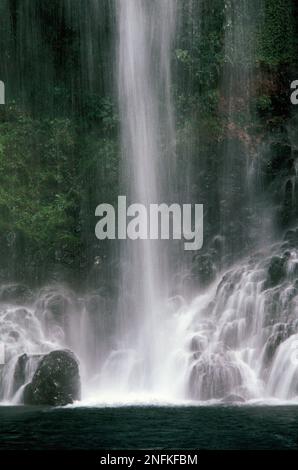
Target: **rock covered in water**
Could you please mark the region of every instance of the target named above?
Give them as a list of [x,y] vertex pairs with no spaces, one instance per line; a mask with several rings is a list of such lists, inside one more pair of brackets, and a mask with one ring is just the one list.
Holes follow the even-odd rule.
[[31,301],[33,297],[33,293],[26,285],[20,284],[15,284],[8,284],[0,286],[0,302],[6,302],[16,304],[25,304]]
[[204,287],[208,286],[215,278],[216,274],[216,268],[212,258],[211,254],[199,254],[194,256],[192,267],[192,278],[196,285],[200,285],[198,286]]
[[15,364],[13,376],[12,392],[12,396],[31,379],[38,366],[40,362],[44,356],[41,354],[29,354],[25,353],[20,355],[17,360]]
[[286,265],[287,257],[273,256],[270,261],[270,263],[268,269],[267,278],[265,284],[265,289],[274,287],[281,283],[285,278],[287,273],[286,272]]
[[26,368],[28,361],[28,355],[25,353],[20,356],[19,356],[15,366],[13,380],[13,394],[15,394],[19,388],[25,384],[26,374]]
[[284,240],[288,246],[288,247],[292,247],[296,248],[298,245],[298,229],[292,229],[287,231],[284,237]]
[[273,327],[273,330],[266,343],[265,348],[263,359],[265,366],[270,365],[280,345],[286,340],[293,334],[295,333],[295,329],[294,329],[292,324],[285,324],[281,323],[277,324]]
[[198,400],[221,399],[226,396],[233,394],[233,391],[242,386],[242,378],[240,370],[237,364],[232,362],[228,358],[221,354],[213,353],[201,357],[193,367],[190,376],[190,395],[192,399]]
[[67,315],[69,311],[73,312],[76,308],[76,301],[74,297],[72,292],[65,288],[54,285],[43,289],[39,293],[37,304],[37,310],[38,314],[42,317],[47,328],[54,323],[58,325],[66,326],[67,320]]
[[245,401],[245,400],[242,396],[234,394],[230,394],[221,400],[222,403],[227,404],[244,403]]
[[64,406],[80,399],[80,390],[81,388],[78,362],[73,353],[68,350],[57,350],[45,355],[39,364],[31,382],[25,387],[24,394],[24,405],[37,405]]

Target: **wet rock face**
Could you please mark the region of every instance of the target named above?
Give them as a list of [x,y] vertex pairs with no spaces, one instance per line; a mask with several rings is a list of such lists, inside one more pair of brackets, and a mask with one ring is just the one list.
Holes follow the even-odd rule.
[[294,248],[298,246],[298,229],[291,229],[293,230],[288,230],[285,235],[284,238],[285,243],[289,246],[288,247]]
[[241,395],[231,394],[220,401],[224,404],[230,404],[241,403],[245,402],[245,400]]
[[44,355],[42,354],[29,354],[25,353],[20,355],[17,360],[15,366],[13,376],[12,393],[13,397],[32,377]]
[[39,296],[37,303],[37,311],[39,316],[42,317],[46,328],[50,328],[50,325],[54,323],[63,327],[67,327],[68,312],[71,311],[71,312],[75,311],[76,307],[76,303],[74,298],[71,292],[66,289],[53,287],[48,287],[50,288],[45,288],[40,291]]
[[291,324],[284,324],[276,324],[273,328],[272,332],[267,341],[264,352],[263,362],[266,367],[271,364],[277,351],[279,346],[293,334],[295,334],[297,327]]
[[20,284],[9,284],[1,286],[0,291],[0,301],[5,302],[17,304],[25,304],[31,301],[33,297],[33,293],[27,286]]
[[265,289],[268,288],[274,287],[281,283],[284,279],[286,276],[286,257],[273,256],[271,260],[268,268],[268,272],[267,279],[265,283]]
[[18,359],[15,367],[13,381],[13,394],[15,394],[18,389],[23,385],[24,385],[26,376],[26,367],[29,359],[27,354],[22,354]]
[[202,287],[208,286],[215,278],[216,274],[216,268],[214,263],[210,254],[206,254],[202,255],[200,254],[195,256],[193,261],[192,268],[192,278],[194,285],[198,285]]
[[50,353],[43,357],[36,371],[30,384],[27,385],[24,391],[24,405],[37,405],[64,406],[80,399],[80,390],[81,388],[78,362],[72,352],[67,350],[58,350]]
[[[298,300],[298,251],[294,244],[298,233],[293,230],[287,234],[285,242],[274,246],[270,252],[259,252],[245,260],[244,264],[236,266],[224,275],[218,286],[212,302],[207,296],[204,306],[199,306],[193,324],[193,334],[189,343],[189,353],[191,368],[189,376],[189,385],[190,397],[197,400],[220,399],[222,403],[231,403],[258,397],[271,396],[286,399],[296,396],[298,371],[296,362],[291,359],[297,350],[298,322],[297,312]],[[208,330],[203,326],[207,318],[212,321],[215,329]]]
[[190,392],[191,398],[197,400],[219,399],[233,394],[234,390],[238,389],[242,384],[242,378],[238,366],[230,361],[221,354],[212,354],[202,357],[193,367],[190,376]]

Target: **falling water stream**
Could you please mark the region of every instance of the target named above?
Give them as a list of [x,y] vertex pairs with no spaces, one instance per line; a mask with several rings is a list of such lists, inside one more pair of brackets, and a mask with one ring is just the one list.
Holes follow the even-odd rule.
[[[150,204],[163,202],[169,197],[170,177],[173,162],[165,150],[174,146],[173,116],[170,92],[170,68],[173,35],[175,31],[175,17],[176,1],[151,2],[130,0],[126,2],[119,2],[118,21],[119,40],[118,55],[119,64],[118,75],[119,100],[122,132],[123,166],[123,187],[131,203],[140,203],[149,208]],[[122,249],[122,291],[119,304],[119,316],[123,319],[119,332],[126,350],[134,350],[134,357],[131,370],[127,370],[128,374],[126,386],[130,388],[130,375],[136,386],[149,390],[156,387],[156,366],[164,354],[164,344],[157,335],[152,336],[151,332],[164,331],[164,300],[167,296],[168,288],[168,269],[167,246],[163,247],[158,241],[138,240],[125,243]]]

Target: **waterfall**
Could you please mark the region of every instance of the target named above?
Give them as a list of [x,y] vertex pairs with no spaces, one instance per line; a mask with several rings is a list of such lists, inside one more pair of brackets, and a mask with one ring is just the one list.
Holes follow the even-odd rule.
[[[121,123],[121,137],[123,161],[122,172],[122,186],[128,198],[129,203],[142,203],[148,208],[150,204],[167,202],[171,197],[174,185],[175,147],[174,120],[171,99],[171,56],[173,35],[175,31],[175,18],[176,2],[171,0],[147,2],[142,0],[130,0],[118,3],[118,75],[119,103]],[[150,389],[156,385],[151,375],[159,361],[162,352],[158,337],[152,333],[164,328],[163,312],[164,302],[168,295],[169,261],[168,247],[155,240],[136,240],[123,243],[121,249],[122,289],[119,305],[119,316],[121,320],[119,331],[122,353],[131,355],[132,349],[137,358],[137,364],[132,360],[132,369],[140,368],[136,380],[136,371],[126,367],[129,381],[129,377],[133,377],[133,381]]]
[[[193,35],[200,43],[208,30],[203,18],[208,2],[167,0],[119,0],[105,2],[102,10],[98,0],[71,2],[66,0],[58,16],[78,48],[78,57],[70,56],[68,86],[72,106],[83,114],[88,102],[83,99],[83,87],[93,94],[111,92],[116,81],[120,125],[121,193],[127,197],[127,206],[136,203],[148,207],[153,203],[193,202],[201,188],[193,188],[193,171],[200,173],[196,180],[204,183],[205,196],[216,195],[207,200],[210,220],[216,219],[216,229],[209,228],[210,239],[219,241],[219,260],[224,246],[222,263],[218,262],[216,277],[209,285],[195,285],[196,295],[190,298],[175,280],[191,259],[181,252],[181,244],[172,240],[121,240],[114,245],[117,255],[111,261],[114,282],[119,288],[117,302],[113,302],[103,288],[80,295],[60,283],[54,283],[34,291],[22,285],[1,285],[0,290],[0,347],[4,346],[3,362],[0,366],[0,401],[7,403],[22,403],[24,387],[30,382],[42,358],[52,350],[71,349],[79,360],[83,404],[147,402],[226,403],[298,399],[298,283],[298,229],[289,230],[278,243],[272,239],[272,206],[262,195],[259,156],[264,152],[251,124],[255,120],[256,42],[263,2],[259,0],[225,0],[223,46],[219,45],[213,50],[224,56],[219,101],[223,131],[218,131],[216,145],[222,145],[220,161],[206,162],[212,152],[200,152],[201,131],[195,118],[179,131],[193,134],[183,149],[178,149],[175,117],[178,106],[174,99],[172,57],[179,56],[187,71],[181,80],[190,81],[189,97],[182,96],[180,105],[201,117],[204,111],[194,109],[208,99],[200,96],[206,58],[196,43],[192,45]],[[48,82],[54,88],[56,57],[43,35],[46,14],[40,24],[39,4],[26,1],[19,8],[19,17],[14,19],[16,48],[13,69],[20,63],[24,69],[8,85],[29,101],[37,83]],[[184,9],[189,38],[175,51],[180,12]],[[197,81],[190,79],[193,71],[188,62],[191,47],[195,48],[200,66]],[[284,187],[295,206],[294,193],[297,189],[296,174]],[[32,59],[37,72],[31,85],[30,61],[20,60],[23,54]],[[105,150],[96,149],[94,159],[100,160]],[[47,57],[45,69],[38,62],[43,53]],[[36,95],[31,108],[38,111],[40,104]],[[49,93],[47,101],[54,112],[53,96]],[[96,134],[98,122],[106,117],[100,116],[91,132]],[[203,129],[214,124],[209,115]],[[113,270],[119,260],[119,279]],[[297,148],[296,134],[293,129],[293,147]],[[79,63],[80,74],[76,75],[76,59]],[[106,138],[105,134],[98,143],[99,148]],[[95,101],[100,110],[103,101]],[[216,190],[210,188],[215,180]],[[7,4],[3,4],[8,18]],[[102,171],[109,172],[108,165]]]

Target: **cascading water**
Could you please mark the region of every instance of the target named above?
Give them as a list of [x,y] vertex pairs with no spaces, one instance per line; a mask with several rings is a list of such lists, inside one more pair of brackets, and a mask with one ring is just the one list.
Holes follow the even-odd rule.
[[[22,306],[13,304],[9,299],[4,301],[2,293],[0,324],[1,339],[6,348],[5,364],[1,371],[1,400],[10,403],[22,402],[22,392],[24,385],[30,381],[42,356],[52,350],[68,348],[74,351],[79,360],[83,385],[83,403],[125,402],[158,400],[164,402],[176,402],[181,400],[238,402],[243,401],[297,400],[298,366],[297,356],[298,344],[298,294],[297,289],[298,257],[296,246],[298,230],[287,233],[284,241],[263,252],[256,253],[228,272],[204,293],[195,298],[190,305],[179,299],[172,299],[172,305],[168,305],[168,312],[173,311],[163,324],[166,330],[152,332],[164,347],[162,360],[149,371],[153,386],[142,381],[142,360],[147,356],[141,356],[139,362],[135,361],[135,355],[143,351],[133,349],[137,343],[133,343],[130,352],[111,348],[109,337],[110,326],[104,323],[103,311],[98,323],[100,299],[87,297],[78,299],[69,290],[54,286],[40,291],[33,303],[31,299]],[[91,339],[100,336],[100,345]],[[24,355],[29,356],[23,368]],[[5,286],[1,291],[6,293],[9,286]],[[111,368],[115,377],[115,383],[111,376]],[[97,300],[96,315],[93,307]]]
[[[212,303],[205,309],[199,308],[192,320],[197,322],[197,334],[191,339],[191,348],[194,352],[193,357],[193,367],[191,375],[191,397],[199,399],[230,397],[231,400],[276,397],[283,399],[297,398],[297,326],[297,293],[296,289],[297,261],[297,250],[292,248],[291,241],[287,241],[283,246],[276,246],[272,251],[271,256],[263,252],[249,258],[247,262],[225,274],[217,288],[215,295],[209,299]],[[265,255],[265,260],[258,262],[258,258]]]

